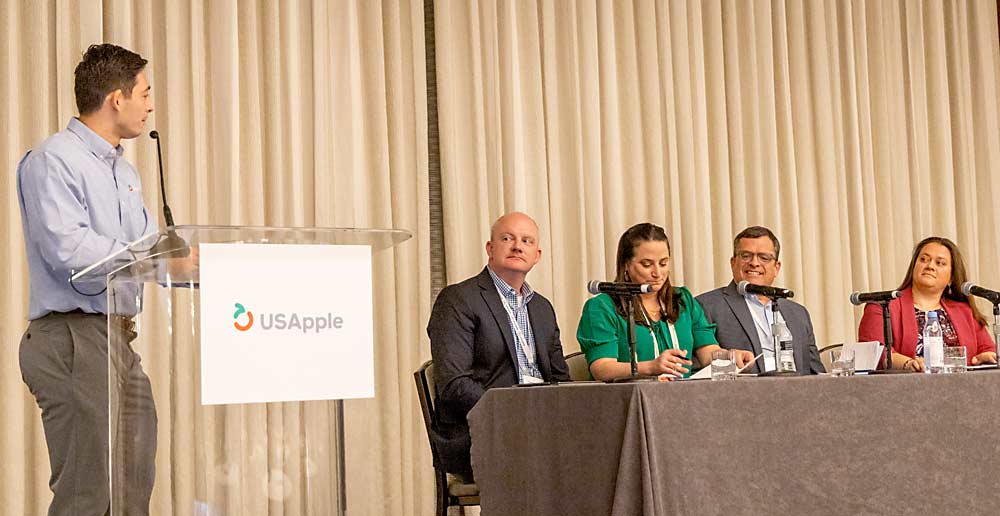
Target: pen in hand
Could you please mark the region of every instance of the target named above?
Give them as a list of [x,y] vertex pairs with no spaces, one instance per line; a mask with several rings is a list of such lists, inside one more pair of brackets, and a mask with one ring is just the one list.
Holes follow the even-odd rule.
[[763,356],[763,352],[762,352],[756,356],[750,361],[737,371],[737,374],[742,373],[748,368],[752,366],[755,362]]

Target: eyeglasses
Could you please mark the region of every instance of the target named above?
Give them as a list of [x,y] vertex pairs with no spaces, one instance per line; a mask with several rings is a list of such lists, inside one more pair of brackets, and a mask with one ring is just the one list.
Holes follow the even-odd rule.
[[768,265],[775,261],[776,257],[774,255],[767,253],[755,253],[747,251],[743,251],[736,253],[736,256],[741,262],[748,263],[752,262],[755,256],[762,265]]

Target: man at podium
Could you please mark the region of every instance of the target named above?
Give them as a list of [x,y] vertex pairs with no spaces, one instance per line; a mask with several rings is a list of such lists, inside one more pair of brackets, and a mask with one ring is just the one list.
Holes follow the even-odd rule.
[[[564,359],[554,309],[548,300],[533,290],[525,281],[526,275],[541,258],[537,224],[526,214],[515,212],[500,217],[491,228],[490,240],[485,245],[489,262],[478,275],[443,289],[436,299],[428,326],[438,397],[438,418],[435,439],[445,471],[458,475],[466,482],[474,481],[470,460],[470,439],[466,416],[488,388],[554,381],[569,381],[568,367]],[[544,417],[537,414],[525,417]]]
[[[139,174],[123,157],[122,139],[139,137],[153,108],[144,68],[148,62],[138,54],[111,44],[90,45],[75,70],[75,95],[80,117],[71,119],[65,129],[44,140],[22,158],[17,169],[17,188],[30,277],[29,323],[20,343],[19,359],[22,376],[40,408],[50,461],[53,498],[48,515],[101,516],[109,511],[108,323],[124,334],[132,333],[132,318],[109,315],[105,292],[80,292],[69,280],[70,276],[156,229],[156,222],[144,205]],[[123,509],[129,514],[147,514],[152,485],[156,422],[149,382],[135,354],[128,348],[125,411],[134,416],[127,426],[134,467],[129,468],[130,483],[138,490]]]

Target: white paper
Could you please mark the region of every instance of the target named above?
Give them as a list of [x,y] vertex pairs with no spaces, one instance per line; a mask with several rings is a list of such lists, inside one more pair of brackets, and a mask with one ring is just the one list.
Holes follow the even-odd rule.
[[694,374],[688,377],[687,380],[692,380],[711,379],[711,365],[704,367]]
[[853,351],[854,355],[854,367],[856,371],[869,370],[875,370],[882,355],[884,349],[884,345],[876,341],[869,341],[865,342],[848,342],[843,345],[842,351]]

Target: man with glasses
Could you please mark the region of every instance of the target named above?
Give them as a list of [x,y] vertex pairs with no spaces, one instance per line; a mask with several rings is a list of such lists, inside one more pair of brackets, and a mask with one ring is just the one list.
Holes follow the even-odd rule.
[[[781,268],[779,257],[780,243],[772,231],[762,226],[751,226],[740,232],[734,239],[734,251],[730,261],[733,279],[728,285],[699,295],[696,299],[702,306],[708,321],[717,325],[716,338],[721,346],[728,349],[739,349],[752,351],[755,356],[762,355],[747,372],[756,373],[773,370],[775,366],[775,354],[771,328],[775,315],[772,311],[772,302],[769,298],[750,294],[742,297],[737,290],[737,284],[742,281],[761,286],[771,286]],[[792,334],[796,371],[802,375],[815,374],[825,371],[819,356],[809,312],[803,306],[788,299],[778,301],[778,317],[782,318]]]

